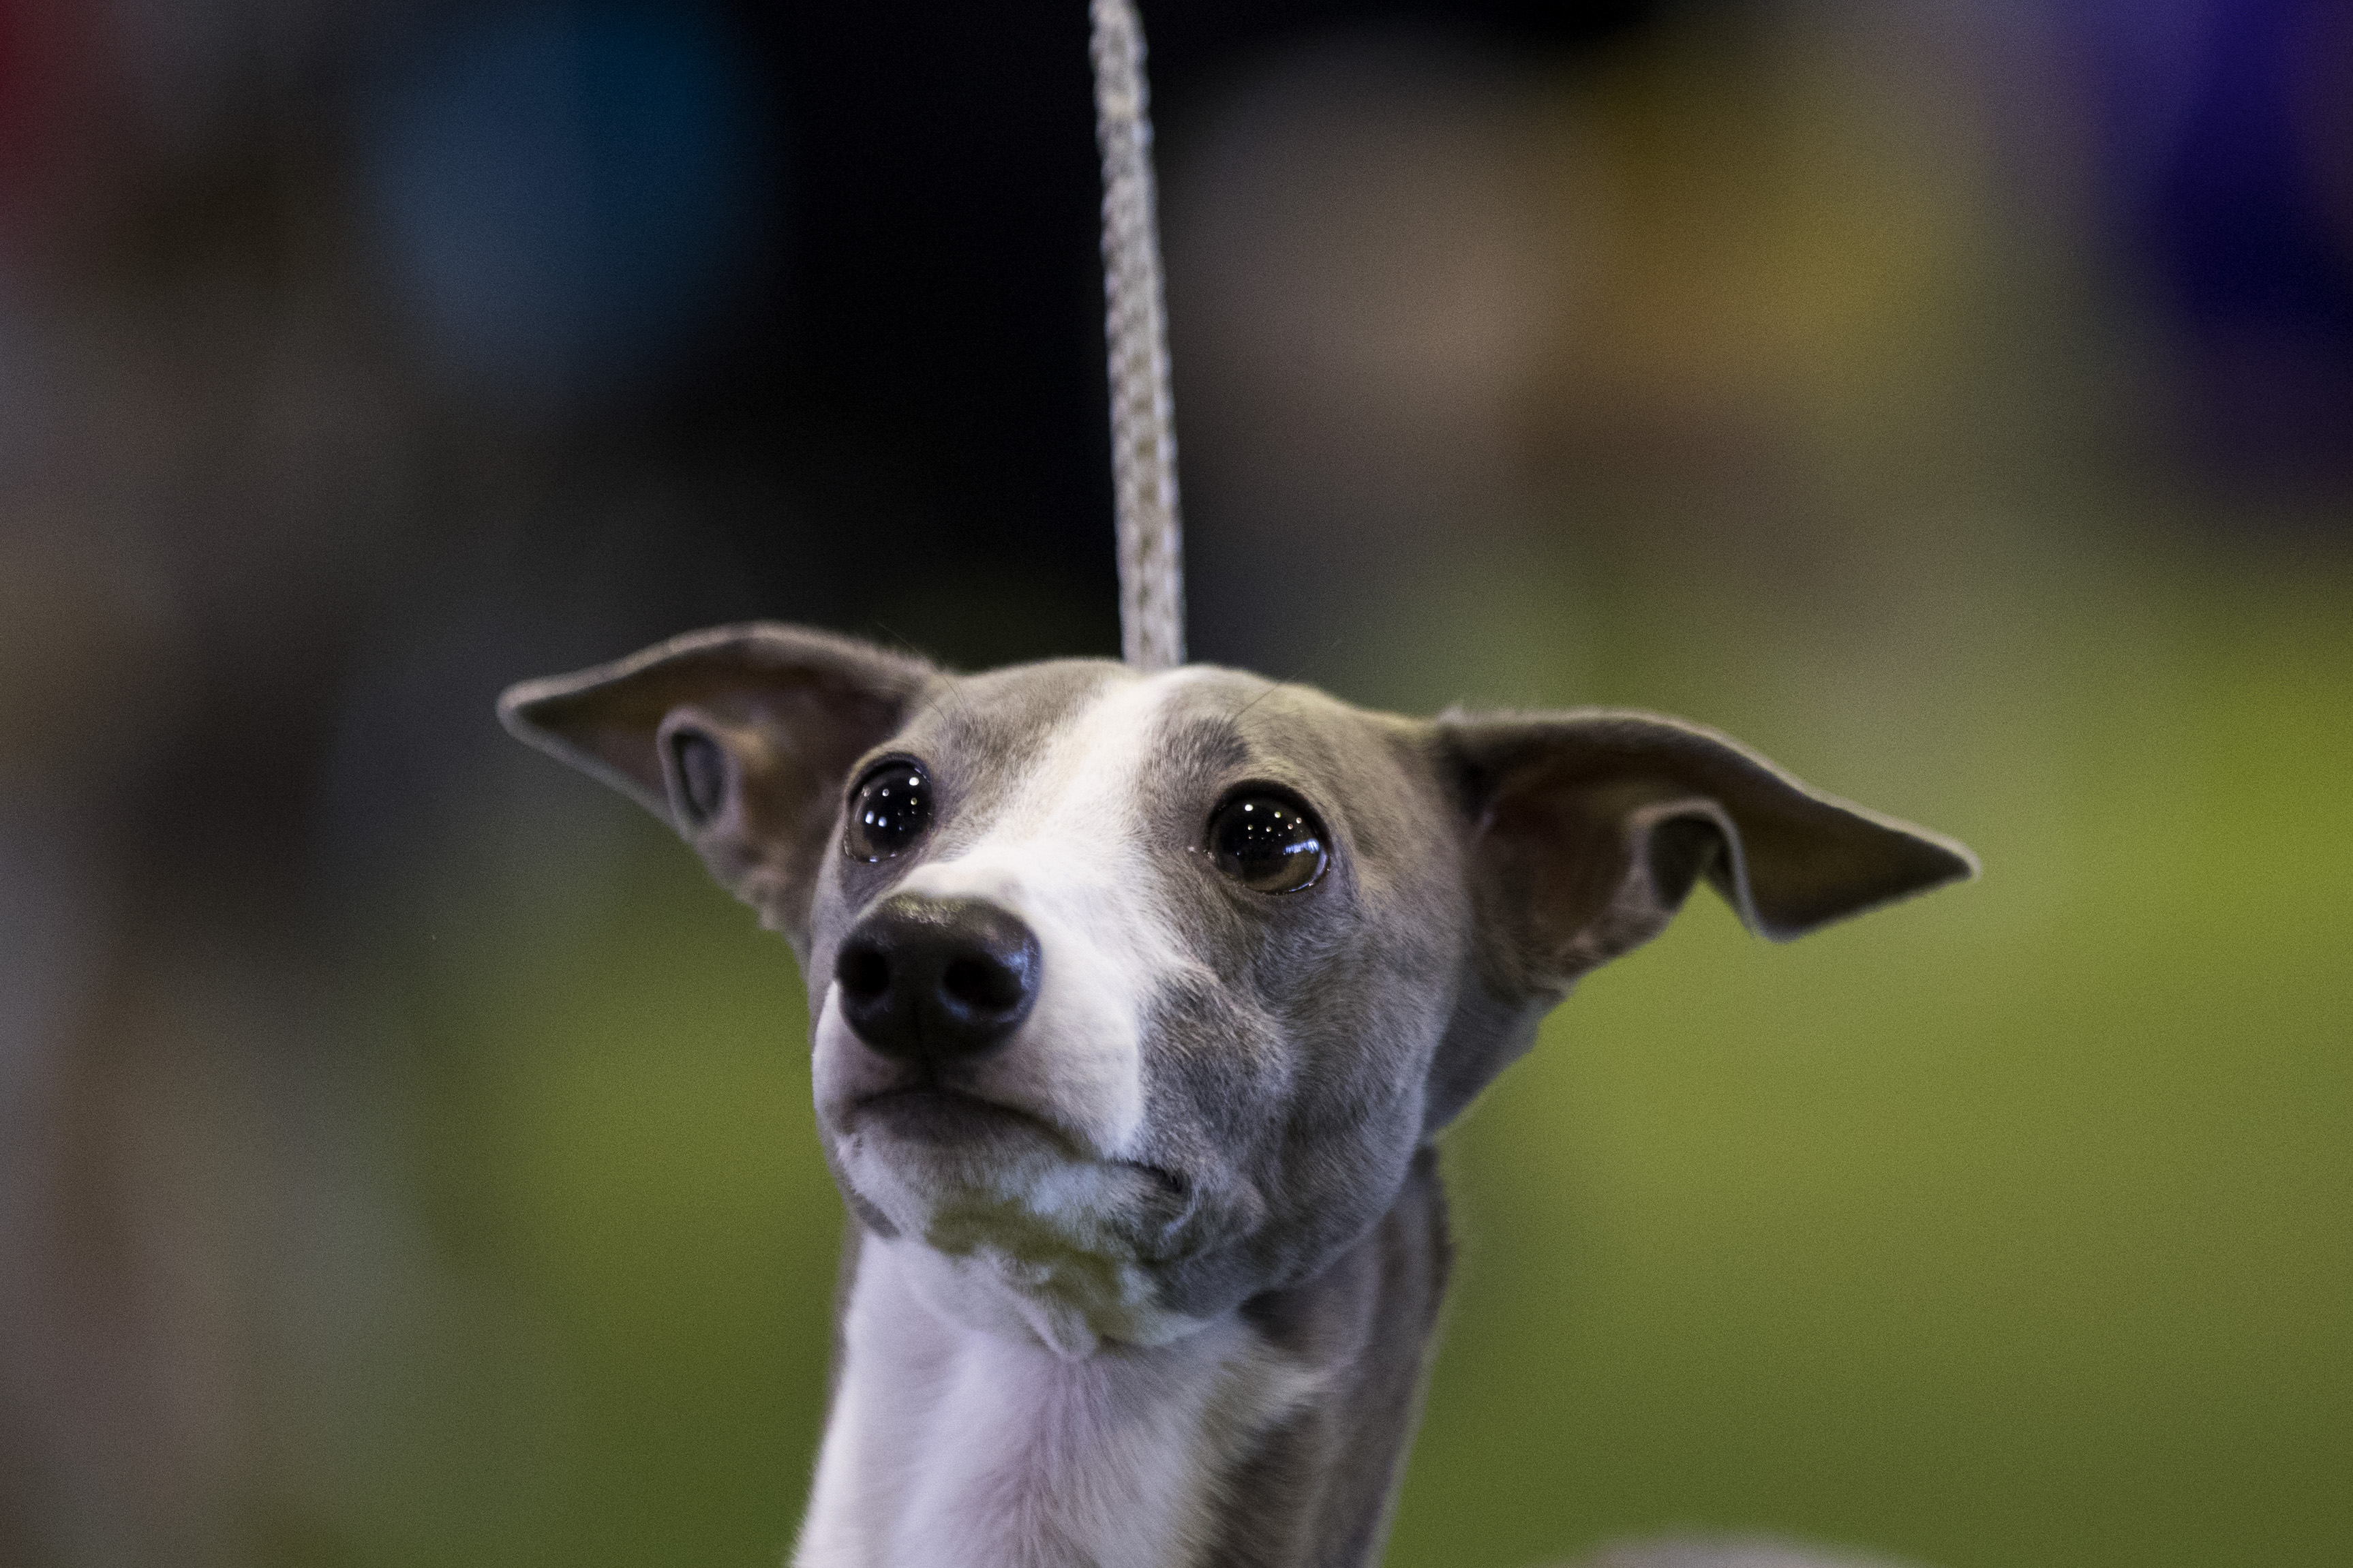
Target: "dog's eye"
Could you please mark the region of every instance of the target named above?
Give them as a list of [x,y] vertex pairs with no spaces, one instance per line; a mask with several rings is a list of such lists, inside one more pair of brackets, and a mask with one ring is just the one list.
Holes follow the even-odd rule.
[[873,863],[894,857],[921,836],[930,821],[932,794],[928,778],[919,767],[907,762],[890,762],[876,767],[860,780],[850,801],[844,851],[857,858]]
[[1301,807],[1282,797],[1266,794],[1247,794],[1229,800],[1214,814],[1208,826],[1208,850],[1219,871],[1257,892],[1288,893],[1305,889],[1319,879],[1328,861],[1321,826]]

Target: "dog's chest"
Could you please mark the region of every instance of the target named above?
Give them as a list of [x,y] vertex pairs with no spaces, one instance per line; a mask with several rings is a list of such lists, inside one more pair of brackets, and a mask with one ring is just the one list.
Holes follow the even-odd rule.
[[1175,1568],[1200,1562],[1208,1549],[1222,1487],[1257,1437],[1314,1392],[1310,1383],[1239,1321],[1216,1323],[1172,1345],[1065,1360],[1046,1349],[944,1321],[912,1290],[895,1246],[867,1240],[845,1322],[845,1363],[796,1562],[797,1568],[930,1568],[950,1563],[989,1568]]

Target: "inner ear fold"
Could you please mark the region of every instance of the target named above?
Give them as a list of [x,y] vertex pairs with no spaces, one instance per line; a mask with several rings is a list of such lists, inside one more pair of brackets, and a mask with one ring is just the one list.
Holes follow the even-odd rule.
[[923,692],[943,676],[928,664],[829,634],[769,623],[691,633],[608,665],[515,686],[500,700],[501,720],[521,739],[610,784],[671,824],[700,851],[715,877],[801,943],[816,879],[847,772],[859,757],[897,731]]
[[658,739],[658,749],[662,762],[672,811],[687,832],[704,828],[720,816],[740,787],[728,749],[712,732],[712,727],[690,710],[680,710],[665,720]]
[[1657,934],[1702,878],[1726,899],[1751,930],[1777,941],[1976,872],[1974,857],[1954,841],[1817,793],[1736,742],[1699,726],[1648,714],[1591,710],[1556,715],[1440,721],[1439,742],[1455,772],[1468,815],[1472,872],[1491,965],[1513,990],[1549,992]]

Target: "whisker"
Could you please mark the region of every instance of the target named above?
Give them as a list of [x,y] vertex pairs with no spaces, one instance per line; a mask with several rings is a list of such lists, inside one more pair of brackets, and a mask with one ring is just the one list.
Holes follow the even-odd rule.
[[[1283,687],[1294,684],[1306,667],[1303,663],[1288,676],[1271,683],[1261,693],[1235,713],[1232,718],[1237,721],[1253,708]],[[1335,639],[1325,652],[1326,656],[1338,650],[1345,639],[1345,633]]]

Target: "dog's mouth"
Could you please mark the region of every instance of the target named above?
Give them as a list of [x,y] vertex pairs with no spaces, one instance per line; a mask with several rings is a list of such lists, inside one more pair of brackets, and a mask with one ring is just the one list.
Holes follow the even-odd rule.
[[1120,1167],[1145,1177],[1158,1189],[1158,1202],[1181,1214],[1192,1195],[1192,1182],[1177,1171],[1128,1160],[1106,1160],[1082,1146],[1066,1130],[1030,1111],[934,1081],[916,1079],[854,1099],[849,1106],[849,1123],[870,1123],[895,1138],[963,1154],[1025,1144],[1033,1151],[1040,1141],[1071,1163]]
[[965,1146],[1008,1136],[1041,1137],[1072,1158],[1083,1157],[1063,1131],[1030,1112],[960,1089],[927,1080],[899,1085],[856,1099],[849,1106],[852,1120],[876,1120],[892,1134],[923,1143]]

